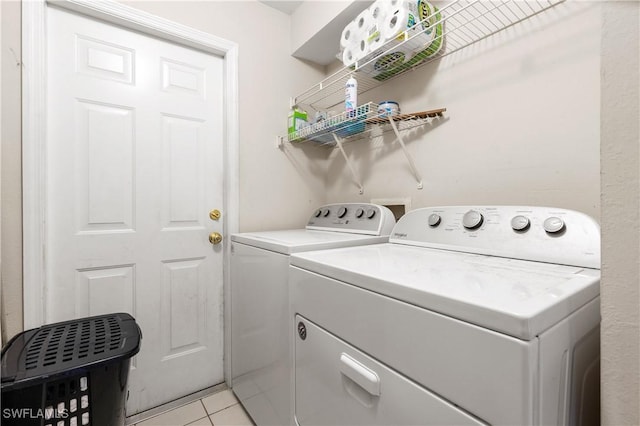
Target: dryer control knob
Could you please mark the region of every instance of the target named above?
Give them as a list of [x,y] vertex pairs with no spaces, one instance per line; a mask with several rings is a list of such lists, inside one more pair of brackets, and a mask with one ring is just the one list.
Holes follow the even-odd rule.
[[330,212],[330,210],[328,209],[324,209],[322,214],[323,216],[324,217],[325,217],[329,216]]
[[338,210],[338,216],[339,218],[343,218],[347,213],[347,208],[343,206]]
[[358,208],[356,211],[355,215],[357,218],[361,218],[364,214],[364,210],[362,208]]
[[368,219],[372,219],[375,215],[376,213],[375,209],[368,209],[366,213]]
[[314,213],[314,217],[320,217],[320,216],[322,213],[323,212],[319,209]]
[[550,234],[555,234],[563,232],[566,229],[564,221],[558,217],[549,217],[544,221],[543,226],[546,232]]
[[428,225],[431,227],[437,227],[441,222],[441,216],[437,214],[433,213],[434,214],[429,215],[428,220]]
[[479,228],[482,224],[484,219],[481,213],[474,210],[470,210],[464,214],[463,219],[463,225],[466,229],[473,230]]
[[523,232],[528,230],[530,226],[530,222],[528,218],[526,216],[520,215],[516,215],[518,216],[513,217],[511,221],[511,226],[514,231]]

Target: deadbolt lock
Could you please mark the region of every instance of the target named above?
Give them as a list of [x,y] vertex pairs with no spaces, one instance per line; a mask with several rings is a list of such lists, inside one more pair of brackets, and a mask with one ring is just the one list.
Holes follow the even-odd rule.
[[216,245],[222,242],[223,238],[221,234],[217,232],[213,232],[209,234],[209,240],[211,244]]
[[210,211],[209,216],[211,220],[219,220],[221,216],[221,212],[217,209],[215,209]]

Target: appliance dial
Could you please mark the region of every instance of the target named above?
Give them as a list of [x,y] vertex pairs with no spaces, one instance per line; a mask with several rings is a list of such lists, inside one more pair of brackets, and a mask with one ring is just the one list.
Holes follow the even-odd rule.
[[544,221],[543,226],[546,232],[550,234],[555,234],[563,232],[566,229],[564,221],[558,217],[549,217]]
[[376,211],[373,209],[368,209],[366,213],[368,219],[372,219],[375,215]]
[[330,212],[330,210],[328,209],[324,209],[322,214],[323,216],[324,217],[325,217],[329,216]]
[[314,214],[314,217],[320,217],[320,216],[322,212],[319,208]]
[[481,213],[474,210],[470,210],[464,214],[463,219],[463,225],[466,229],[473,230],[479,228],[482,224],[484,219]]
[[357,218],[361,218],[364,214],[364,210],[361,208],[359,208],[357,209],[355,214]]
[[347,208],[343,206],[338,210],[338,217],[341,218],[345,216],[347,212]]
[[441,223],[441,219],[440,215],[434,213],[428,216],[428,225],[431,227],[436,227]]
[[517,215],[511,219],[511,226],[514,231],[526,231],[528,230],[530,226],[530,222],[528,218],[522,215]]

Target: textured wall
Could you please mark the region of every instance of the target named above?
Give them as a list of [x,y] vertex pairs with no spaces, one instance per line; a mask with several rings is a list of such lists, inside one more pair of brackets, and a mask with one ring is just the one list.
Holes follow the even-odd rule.
[[640,207],[640,94],[639,90],[640,66],[639,60],[640,50],[640,8],[638,2],[609,2],[603,9],[602,56],[602,118],[601,141],[602,191],[602,279],[601,286],[602,342],[602,425],[640,425]]

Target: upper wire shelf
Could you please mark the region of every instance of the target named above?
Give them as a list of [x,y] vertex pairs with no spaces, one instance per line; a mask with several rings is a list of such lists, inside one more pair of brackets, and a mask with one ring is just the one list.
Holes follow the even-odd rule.
[[[453,0],[403,33],[404,41],[400,44],[391,42],[382,46],[374,56],[369,56],[349,67],[344,67],[292,99],[292,105],[301,105],[310,106],[316,110],[326,110],[344,102],[344,89],[346,81],[352,75],[356,75],[358,82],[358,92],[363,93],[406,72],[458,51],[474,43],[542,12],[565,1],[566,0]],[[380,58],[390,53],[393,49],[408,43],[416,43],[414,39],[420,35],[418,31],[410,31],[427,21],[432,25],[442,24],[442,29],[434,38],[433,43],[441,42],[442,46],[436,53],[429,56],[411,68],[407,68],[381,79],[379,75],[375,79],[372,73],[374,63]]]

